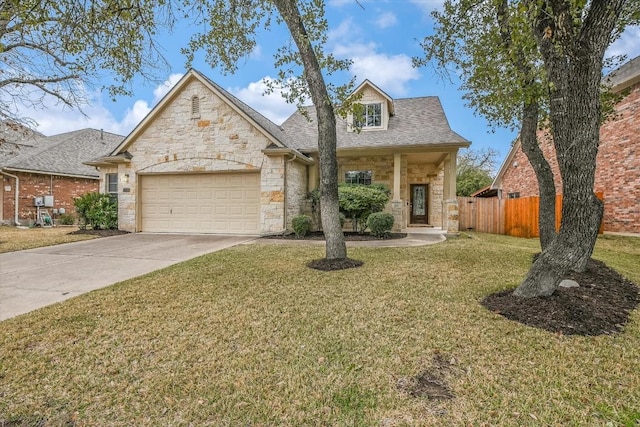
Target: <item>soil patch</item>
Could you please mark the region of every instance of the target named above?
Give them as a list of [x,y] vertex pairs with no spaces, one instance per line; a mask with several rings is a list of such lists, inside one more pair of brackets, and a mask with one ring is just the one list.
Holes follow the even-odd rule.
[[74,235],[83,235],[81,234],[92,235],[102,237],[117,236],[115,235],[129,234],[129,231],[117,230],[108,230],[86,229],[80,229],[67,234]]
[[364,264],[363,261],[355,260],[349,258],[341,259],[332,259],[330,260],[325,258],[323,259],[314,260],[306,264],[308,268],[324,271],[332,271],[341,270],[360,267]]
[[624,326],[628,322],[630,313],[640,304],[640,290],[637,285],[625,278],[602,262],[591,259],[584,273],[570,272],[565,278],[577,281],[580,287],[570,288],[558,288],[551,296],[526,299],[513,296],[513,289],[502,291],[488,296],[481,302],[486,308],[507,318],[527,325],[566,335],[594,336],[621,332]]
[[[366,241],[387,240],[400,239],[408,237],[406,233],[390,233],[383,237],[382,239],[368,233],[361,234],[356,232],[343,232],[346,241]],[[295,234],[291,233],[289,234],[265,236],[262,238],[269,239],[298,240],[325,240],[324,233],[319,231],[317,232],[313,232],[303,237],[298,238]]]
[[451,399],[455,396],[449,388],[446,379],[453,365],[453,358],[447,358],[444,354],[437,353],[434,356],[430,367],[424,370],[412,378],[402,378],[398,381],[397,386],[399,390],[413,397],[424,397],[430,400],[446,400]]

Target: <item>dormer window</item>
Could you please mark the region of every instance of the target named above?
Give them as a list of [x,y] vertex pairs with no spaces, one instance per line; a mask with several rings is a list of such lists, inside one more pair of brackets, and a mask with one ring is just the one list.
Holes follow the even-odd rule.
[[358,127],[363,129],[368,128],[377,128],[382,127],[383,122],[382,119],[382,103],[373,103],[369,104],[363,104],[363,110],[361,118],[354,118],[354,127]]

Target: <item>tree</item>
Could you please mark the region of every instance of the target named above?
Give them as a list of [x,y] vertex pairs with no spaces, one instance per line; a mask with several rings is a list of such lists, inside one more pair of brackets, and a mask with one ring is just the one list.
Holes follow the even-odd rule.
[[29,121],[24,117],[20,117],[17,106],[21,104],[34,108],[43,108],[47,95],[72,108],[80,108],[85,102],[86,88],[94,85],[97,78],[102,71],[108,71],[113,78],[113,83],[106,87],[112,96],[129,93],[130,80],[138,73],[152,79],[153,72],[162,69],[165,63],[155,44],[153,37],[159,27],[170,27],[172,23],[170,9],[163,6],[163,2],[148,0],[105,0],[93,1],[71,0],[0,0],[0,119],[11,119],[15,121]]
[[457,2],[445,1],[442,12],[434,12],[435,27],[434,35],[426,37],[422,44],[425,54],[424,58],[414,58],[415,65],[424,65],[432,60],[437,66],[437,71],[448,77],[448,65],[453,64],[461,76],[465,93],[463,97],[477,112],[485,117],[494,127],[503,126],[520,129],[519,137],[524,151],[536,174],[540,197],[539,225],[541,246],[545,248],[555,237],[555,185],[552,171],[538,144],[537,135],[540,114],[545,105],[545,79],[535,41],[531,34],[531,28],[523,18],[523,10],[516,1],[510,4],[505,0],[491,0],[479,1],[464,0]]
[[[525,153],[533,156],[532,164],[538,178],[541,197],[555,195],[549,176],[534,138],[540,114],[548,111],[548,118],[563,181],[563,218],[558,236],[548,233],[542,242],[543,251],[514,295],[525,297],[551,295],[569,269],[583,270],[593,250],[603,207],[593,193],[595,164],[602,113],[600,87],[605,49],[620,33],[626,24],[638,22],[638,2],[621,0],[606,2],[577,2],[566,0],[510,2],[503,0],[486,0],[478,2],[463,1],[455,4],[447,0],[440,22],[444,29],[443,37],[436,35],[426,39],[424,45],[429,57],[430,51],[440,52],[439,60],[443,63],[453,62],[460,66],[471,65],[462,75],[472,105],[481,113],[498,122],[522,125],[521,136]],[[454,18],[465,17],[464,24],[473,34],[460,39],[462,30],[448,31],[445,26],[454,25]],[[447,37],[452,37],[457,50],[441,46],[450,41]],[[455,54],[463,57],[466,63],[454,59]]]
[[364,185],[358,184],[348,184],[344,183],[339,185],[338,191],[339,199],[339,209],[348,217],[352,219],[354,230],[363,234],[368,225],[367,222],[368,217],[373,213],[382,211],[388,202],[390,195],[390,190],[385,186],[381,184]]
[[327,37],[328,23],[324,16],[324,1],[267,0],[200,0],[193,3],[193,11],[207,27],[208,31],[196,34],[192,37],[188,47],[183,50],[190,62],[198,50],[205,50],[207,60],[213,67],[220,66],[227,72],[235,71],[239,59],[248,54],[256,47],[257,30],[262,27],[267,28],[272,24],[273,15],[276,11],[289,30],[296,49],[289,45],[282,46],[275,55],[275,66],[280,68],[278,81],[269,84],[283,88],[287,101],[294,102],[300,107],[310,97],[316,108],[320,174],[320,196],[321,220],[326,239],[326,260],[343,259],[347,257],[346,246],[340,223],[338,196],[338,169],[336,151],[336,111],[333,107],[340,101],[342,112],[349,107],[347,95],[353,85],[353,80],[346,85],[336,86],[326,84],[323,73],[330,75],[337,71],[347,69],[351,62],[337,59],[322,50]]
[[458,196],[469,196],[479,190],[491,184],[498,154],[497,151],[491,148],[486,148],[480,150],[466,149],[458,153],[458,165],[456,171],[456,187]]

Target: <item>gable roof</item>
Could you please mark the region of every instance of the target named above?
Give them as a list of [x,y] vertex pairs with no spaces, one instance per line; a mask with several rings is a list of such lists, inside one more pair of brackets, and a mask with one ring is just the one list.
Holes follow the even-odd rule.
[[639,56],[625,63],[621,66],[607,75],[604,79],[604,83],[611,87],[611,90],[615,93],[620,92],[636,83],[640,82],[640,56]]
[[190,69],[159,102],[122,142],[119,146],[114,149],[111,155],[116,155],[125,151],[139,135],[142,131],[152,123],[157,115],[173,100],[192,79],[197,79],[214,93],[222,99],[233,109],[251,123],[273,143],[279,146],[286,147],[286,142],[287,138],[282,129],[258,112],[237,98],[195,69]]
[[43,136],[36,141],[37,147],[19,155],[10,160],[3,166],[4,170],[56,175],[73,176],[87,178],[99,178],[99,174],[94,167],[82,163],[86,161],[109,153],[123,140],[123,136],[110,133],[99,130],[88,128],[47,137]]
[[364,88],[369,87],[371,88],[384,98],[386,101],[388,106],[388,110],[390,115],[394,115],[395,113],[394,106],[394,102],[392,98],[386,93],[381,89],[369,80],[365,79],[353,92],[351,96],[357,95],[360,92],[364,90]]
[[[337,149],[354,148],[384,148],[430,146],[438,147],[447,145],[453,147],[468,147],[471,143],[451,129],[438,97],[434,96],[425,97],[398,99],[394,101],[395,107],[395,115],[390,117],[387,130],[354,132],[347,130],[347,119],[337,118]],[[289,141],[292,147],[304,152],[317,151],[317,143],[318,133],[316,121],[315,106],[305,107],[306,112],[312,121],[308,120],[303,114],[297,111],[282,124],[282,128],[290,136]]]
[[14,158],[37,148],[38,144],[43,142],[44,135],[25,126],[19,123],[8,120],[2,120],[0,123],[0,168]]

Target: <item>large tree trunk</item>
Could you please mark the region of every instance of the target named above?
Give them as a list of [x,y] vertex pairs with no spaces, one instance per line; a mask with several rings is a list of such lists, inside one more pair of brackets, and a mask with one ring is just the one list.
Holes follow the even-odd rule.
[[537,134],[539,114],[539,106],[537,102],[533,102],[524,104],[520,137],[522,149],[525,154],[535,173],[537,179],[540,198],[539,211],[539,219],[540,241],[542,250],[547,249],[556,236],[556,223],[555,219],[556,199],[556,191],[553,173],[551,168],[540,147],[537,140]]
[[336,150],[337,141],[335,113],[321,71],[318,61],[304,26],[295,0],[272,0],[286,24],[296,44],[304,66],[304,73],[317,114],[320,176],[320,197],[321,219],[326,241],[326,259],[343,259],[347,257],[346,246],[339,217],[338,184],[338,170]]
[[563,185],[562,220],[559,235],[536,260],[522,284],[517,288],[514,294],[523,297],[547,296],[553,293],[568,270],[583,270],[592,254],[602,216],[603,206],[594,193],[595,168],[599,137],[601,107],[600,102],[600,87],[604,52],[610,41],[610,36],[625,1],[592,2],[580,29],[576,29],[571,12],[571,1],[557,0],[546,3],[540,11],[534,28],[542,54],[550,83],[550,114],[554,143]]

